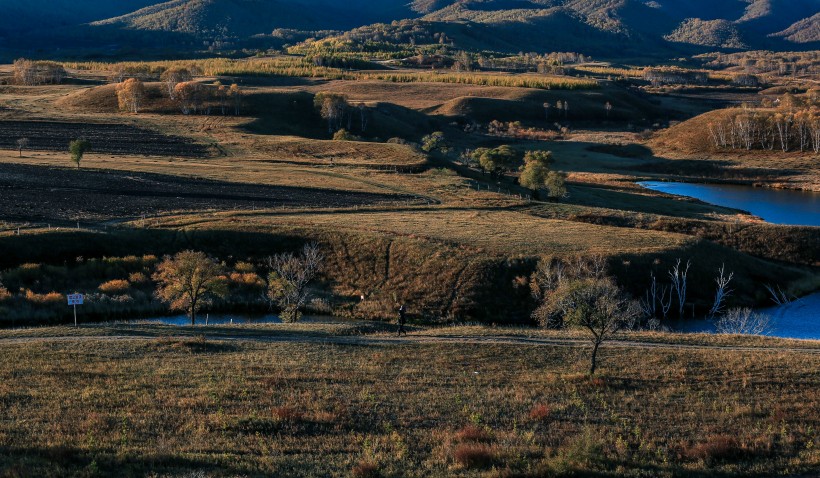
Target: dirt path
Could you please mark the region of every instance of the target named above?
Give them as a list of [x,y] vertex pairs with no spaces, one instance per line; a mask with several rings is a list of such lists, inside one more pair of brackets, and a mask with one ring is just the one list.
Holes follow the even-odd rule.
[[[450,336],[437,336],[420,333],[401,337],[389,336],[384,334],[353,336],[310,335],[294,333],[278,335],[266,335],[259,333],[240,335],[213,333],[203,330],[198,336],[205,336],[206,340],[267,343],[292,343],[350,345],[372,345],[376,346],[395,345],[460,344],[516,345],[562,347],[589,347],[589,341],[575,338],[541,338],[525,337],[464,335]],[[820,348],[806,348],[782,346],[746,346],[672,343],[666,342],[646,342],[630,340],[614,340],[605,343],[604,347],[611,348],[663,349],[672,350],[711,350],[749,352],[795,353],[820,355]],[[170,336],[159,332],[155,335],[146,335],[144,330],[140,330],[138,335],[82,335],[72,336],[0,338],[0,346],[10,344],[75,342],[96,341],[148,341]],[[173,338],[194,338],[194,335],[185,334],[178,336],[171,334]]]

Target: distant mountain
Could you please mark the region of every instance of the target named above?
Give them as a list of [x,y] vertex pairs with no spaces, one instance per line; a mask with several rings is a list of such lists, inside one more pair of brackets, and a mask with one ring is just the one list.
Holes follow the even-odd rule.
[[194,35],[209,35],[215,32],[222,32],[227,35],[245,37],[257,34],[269,33],[276,28],[284,28],[302,30],[337,30],[348,29],[374,22],[388,21],[414,15],[404,0],[380,0],[375,2],[362,0],[349,0],[342,2],[327,0],[175,0],[155,5],[121,16],[93,23],[96,25],[119,25],[132,29],[187,33]]
[[4,17],[4,21],[0,23],[0,37],[5,33],[71,26],[124,14],[156,3],[156,0],[108,0],[104,1],[96,0],[0,0],[0,10]]
[[371,31],[375,42],[383,41],[379,31],[391,30],[392,37],[417,38],[417,32],[427,32],[430,38],[445,38],[447,43],[466,49],[517,52],[577,51],[603,57],[689,54],[715,50],[768,49],[820,49],[820,0],[345,0],[176,0],[161,2],[153,0],[0,0],[0,10],[16,20],[0,24],[0,47],[11,50],[38,49],[44,57],[56,46],[74,52],[102,44],[114,56],[125,50],[135,54],[162,47],[167,55],[195,50],[216,43],[252,48],[270,48],[285,43],[266,42],[258,36],[279,29],[307,32],[302,36],[292,35],[298,42],[317,30],[347,31],[361,26],[354,36],[361,38]]
[[788,47],[790,43],[811,43],[820,25],[820,19],[814,14],[820,11],[820,0],[513,0],[454,0],[446,1],[421,0],[415,5],[428,7],[434,4],[440,8],[427,14],[422,20],[433,22],[463,22],[490,27],[500,32],[515,32],[520,39],[515,43],[520,50],[530,51],[526,44],[536,45],[540,49],[547,44],[568,45],[567,36],[572,35],[578,50],[598,53],[654,51],[697,50],[720,48],[731,49]]

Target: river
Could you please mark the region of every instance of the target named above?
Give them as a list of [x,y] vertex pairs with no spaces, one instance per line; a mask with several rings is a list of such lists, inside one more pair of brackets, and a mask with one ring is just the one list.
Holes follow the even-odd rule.
[[692,197],[711,204],[746,211],[770,223],[787,225],[820,226],[820,193],[790,190],[759,188],[748,186],[721,184],[709,184],[649,181],[639,183],[644,187],[657,191],[681,196]]

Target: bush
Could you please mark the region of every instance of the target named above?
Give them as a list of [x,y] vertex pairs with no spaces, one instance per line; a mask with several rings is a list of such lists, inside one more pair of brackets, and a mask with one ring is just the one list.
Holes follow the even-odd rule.
[[733,458],[737,458],[742,455],[740,447],[736,438],[728,435],[711,435],[703,442],[694,444],[684,448],[681,454],[683,457],[692,460],[700,460],[707,462],[719,461]]
[[460,442],[488,442],[491,438],[490,434],[483,428],[473,425],[467,425],[457,432],[455,436],[456,440]]
[[454,450],[454,460],[460,465],[466,468],[486,468],[492,465],[496,458],[494,450],[489,445],[470,443],[468,444],[461,444]]
[[304,419],[304,415],[305,414],[293,407],[287,406],[283,406],[281,407],[277,407],[272,410],[272,416],[280,421],[294,423],[302,421]]
[[340,129],[333,135],[333,140],[338,141],[360,141],[361,139],[360,137],[355,135],[351,133],[345,129]]
[[355,478],[376,478],[380,476],[379,470],[377,465],[366,461],[361,461],[353,468],[352,473]]
[[102,283],[98,288],[101,292],[109,294],[116,293],[120,293],[127,290],[132,286],[129,282],[125,280],[118,280],[112,280]]
[[543,421],[547,420],[550,416],[552,412],[551,407],[545,404],[539,404],[534,406],[531,410],[529,414],[529,418],[533,421]]

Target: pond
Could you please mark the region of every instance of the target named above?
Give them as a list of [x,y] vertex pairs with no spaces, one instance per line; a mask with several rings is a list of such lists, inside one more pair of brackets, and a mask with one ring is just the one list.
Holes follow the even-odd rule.
[[[815,293],[785,305],[759,310],[759,312],[771,317],[770,330],[766,335],[776,337],[787,338],[820,340],[820,293]],[[706,320],[692,320],[684,323],[677,328],[680,332],[716,332],[713,322]]]
[[748,186],[721,184],[701,184],[693,183],[649,181],[638,183],[646,188],[670,194],[695,198],[711,204],[746,211],[770,223],[787,225],[820,226],[820,193],[802,191],[759,188]]

